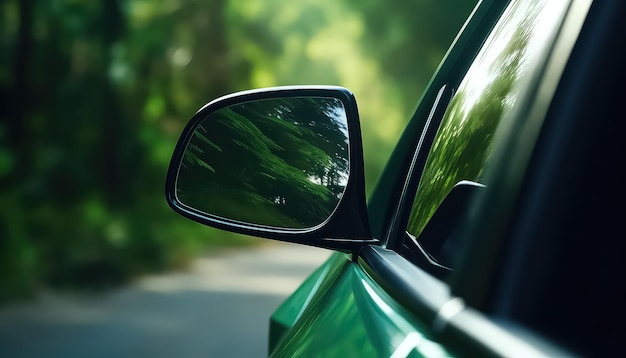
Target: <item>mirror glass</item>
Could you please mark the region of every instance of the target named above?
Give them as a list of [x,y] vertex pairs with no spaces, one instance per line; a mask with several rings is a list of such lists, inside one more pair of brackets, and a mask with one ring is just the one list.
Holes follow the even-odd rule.
[[223,108],[211,113],[200,122],[186,147],[178,173],[176,188],[178,199],[182,204],[209,214],[244,222],[275,227],[299,229],[310,228],[322,223],[330,216],[339,203],[347,183],[349,171],[349,146],[346,112],[341,101],[335,98],[317,97],[289,97],[249,101]]

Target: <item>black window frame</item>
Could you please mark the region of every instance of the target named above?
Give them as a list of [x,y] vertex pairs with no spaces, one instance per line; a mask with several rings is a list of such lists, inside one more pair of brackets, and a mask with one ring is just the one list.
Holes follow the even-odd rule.
[[426,121],[438,94],[441,88],[445,86],[449,89],[454,88],[458,84],[481,47],[482,43],[509,2],[509,0],[480,0],[477,4],[451,45],[422,96],[417,102],[418,105],[402,134],[392,153],[374,190],[368,200],[368,211],[371,230],[373,237],[379,239],[383,247],[394,249],[399,243],[396,237],[398,214],[404,210],[405,201],[401,200],[403,190],[411,188],[409,181],[409,168]]
[[[456,71],[451,71],[442,82],[441,89],[430,88],[431,93],[437,90],[437,95],[430,105],[430,112],[423,124],[419,133],[420,139],[416,141],[406,165],[407,169],[393,217],[387,229],[386,235],[383,239],[383,247],[393,250],[436,277],[447,280],[451,270],[433,261],[427,251],[416,246],[416,242],[406,231],[409,216],[430,150],[431,146],[451,101],[454,97],[456,90],[467,75],[470,68],[477,59],[477,55],[484,49],[485,42],[507,8],[511,5],[511,0],[498,4],[489,4],[492,9],[491,22],[475,35],[481,34],[482,38],[468,36],[470,41],[475,41],[473,48],[464,49],[469,55],[463,56],[455,61]],[[520,89],[519,97],[528,96],[529,87],[535,86],[538,76],[552,50],[550,42],[539,54],[534,55],[534,61],[533,68],[527,69],[523,79],[518,81],[518,85],[524,86]],[[553,40],[557,38],[559,29],[563,21],[556,25],[556,32],[552,34]],[[524,120],[516,113],[508,115],[518,122]],[[565,6],[563,18],[567,17],[570,0]],[[455,226],[460,227],[465,218],[459,218]],[[418,114],[424,115],[418,110],[414,113],[413,122]],[[502,138],[508,134],[499,133]],[[505,146],[496,147],[497,151]],[[416,252],[418,249],[423,252]]]
[[382,247],[390,250],[399,251],[403,238],[406,225],[407,208],[412,202],[428,152],[419,150],[420,137],[423,135],[429,118],[431,122],[425,138],[434,136],[455,88],[459,85],[483,45],[485,40],[508,5],[511,0],[483,0],[478,3],[448,50],[425,92],[418,102],[418,105],[394,150],[372,195],[368,201],[368,209],[373,236],[380,239]]

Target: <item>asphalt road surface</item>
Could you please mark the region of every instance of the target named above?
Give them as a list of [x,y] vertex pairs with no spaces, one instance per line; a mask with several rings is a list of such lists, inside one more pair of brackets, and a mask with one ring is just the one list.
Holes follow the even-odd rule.
[[227,357],[267,357],[268,324],[270,315],[287,296],[318,266],[330,255],[330,251],[291,244],[272,244],[259,247],[234,251],[226,251],[196,260],[188,272],[174,273],[145,277],[128,286],[98,294],[85,294],[50,292],[43,293],[33,300],[0,308],[0,357]]

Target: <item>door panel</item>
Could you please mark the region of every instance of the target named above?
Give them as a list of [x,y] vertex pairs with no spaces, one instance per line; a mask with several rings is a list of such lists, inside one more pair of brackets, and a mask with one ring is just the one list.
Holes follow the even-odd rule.
[[314,297],[323,295],[332,288],[333,284],[342,271],[348,258],[346,254],[336,252],[321,266],[306,279],[291,296],[287,298],[273,314],[270,319],[269,353],[271,353],[275,350],[277,345],[287,332],[292,329],[312,301]]
[[[352,262],[347,255],[334,255],[327,264],[328,270],[304,309],[272,353],[273,357],[314,356],[357,356],[418,357],[425,356],[434,357],[451,355],[429,336],[427,324],[418,320],[385,292],[363,269],[359,264]],[[287,301],[274,316],[289,309],[289,305],[297,302]],[[305,284],[307,290],[316,285]],[[337,277],[332,272],[338,273]]]

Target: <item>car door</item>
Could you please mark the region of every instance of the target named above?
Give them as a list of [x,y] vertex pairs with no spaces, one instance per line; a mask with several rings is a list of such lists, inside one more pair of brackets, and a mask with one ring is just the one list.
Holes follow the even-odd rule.
[[201,223],[233,232],[337,250],[271,317],[270,354],[274,356],[452,356],[565,356],[572,352],[592,355],[621,348],[626,259],[620,225],[625,200],[620,184],[623,153],[619,151],[624,121],[619,121],[625,76],[624,55],[614,50],[626,40],[623,24],[625,3],[581,0],[481,1],[448,52],[399,142],[366,207],[360,126],[355,98],[346,88],[327,86],[281,87],[241,92],[216,99],[199,110],[185,128],[175,149],[166,182],[166,198],[174,211]]
[[[509,329],[465,303],[489,291],[488,277],[474,274],[493,263],[499,242],[481,242],[482,248],[468,247],[476,241],[470,228],[480,227],[480,204],[486,196],[501,195],[509,204],[521,180],[550,102],[590,6],[586,1],[512,1],[506,4],[502,2],[484,2],[478,6],[438,71],[399,143],[368,205],[373,236],[381,239],[382,245],[367,245],[355,254],[336,254],[307,280],[300,288],[272,317],[270,349],[273,356],[342,356],[355,354],[367,356],[440,356],[458,355],[543,356],[563,355],[567,352],[531,332]],[[504,173],[496,170],[503,161],[515,169]],[[501,229],[492,223],[493,227],[481,229],[495,231]]]

